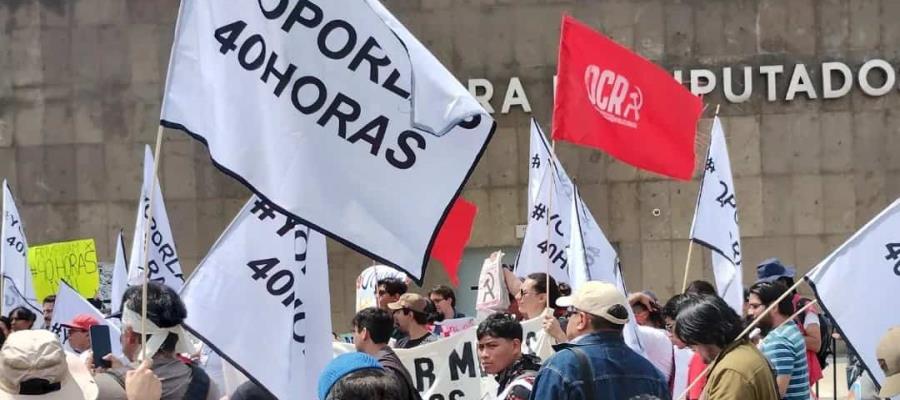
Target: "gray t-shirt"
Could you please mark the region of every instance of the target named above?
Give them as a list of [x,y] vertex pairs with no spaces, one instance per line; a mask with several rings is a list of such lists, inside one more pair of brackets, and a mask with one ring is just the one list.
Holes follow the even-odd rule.
[[[190,384],[192,375],[192,368],[177,359],[163,356],[156,356],[151,369],[160,380],[162,385],[162,393],[161,400],[183,400]],[[99,390],[98,400],[127,400],[124,384],[128,369],[117,369],[98,374],[94,377]],[[218,400],[221,396],[215,383],[210,379],[210,386],[205,400]]]

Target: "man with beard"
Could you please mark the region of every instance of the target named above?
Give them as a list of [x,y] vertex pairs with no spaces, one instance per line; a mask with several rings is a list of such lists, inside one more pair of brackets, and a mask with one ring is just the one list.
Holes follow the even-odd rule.
[[704,362],[712,364],[701,398],[712,400],[779,400],[779,396],[773,374],[763,354],[745,339],[735,341],[743,328],[741,319],[730,306],[717,296],[688,294],[679,299],[673,329],[674,337],[681,341],[701,356]]
[[520,353],[523,339],[523,329],[520,323],[510,316],[498,313],[490,316],[480,323],[477,329],[478,349],[478,354],[482,367],[486,373],[494,375],[498,383],[497,400],[526,400],[530,396],[535,378],[540,367],[540,359],[536,356]]
[[[771,312],[762,317],[758,325],[764,338],[761,343],[760,348],[775,369],[777,385],[782,399],[791,400],[809,400],[810,392],[806,347],[803,335],[795,323],[789,319],[794,312],[791,297],[785,296]],[[788,290],[781,282],[758,282],[750,288],[748,305],[750,313],[754,318],[758,318],[765,310]]]

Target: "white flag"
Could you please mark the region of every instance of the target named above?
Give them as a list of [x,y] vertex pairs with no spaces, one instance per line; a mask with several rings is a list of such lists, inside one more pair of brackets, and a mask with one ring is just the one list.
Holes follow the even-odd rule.
[[[547,168],[551,167],[555,169],[560,192],[563,193],[566,199],[572,199],[574,191],[574,186],[567,174],[564,168],[557,159],[546,139],[542,130],[536,120],[532,117],[531,121],[530,142],[529,165],[528,206],[529,213],[533,209],[539,197],[540,186]],[[546,201],[546,197],[542,200]]]
[[705,172],[702,180],[691,232],[691,239],[709,248],[713,253],[713,269],[715,274],[718,294],[740,315],[743,311],[743,288],[741,266],[741,249],[737,205],[729,157],[721,122],[717,116],[713,122],[710,145],[705,165]]
[[110,326],[110,332],[111,352],[120,358],[124,358],[120,340],[121,332],[117,326],[108,322],[104,317],[103,314],[92,305],[76,291],[63,281],[60,281],[59,288],[56,299],[50,330],[57,335],[61,343],[65,346],[67,350],[72,350],[68,342],[69,331],[61,325],[71,322],[77,316],[81,314],[86,314],[95,318],[102,325]]
[[162,125],[187,132],[207,145],[216,164],[261,196],[316,229],[373,258],[406,271],[420,283],[439,225],[484,150],[494,128],[494,122],[464,87],[376,0],[274,1],[184,0],[181,5],[162,109]]
[[[129,258],[128,281],[130,285],[140,284],[144,278],[144,247],[145,233],[149,228],[150,234],[148,244],[147,266],[150,271],[149,279],[163,283],[176,291],[180,291],[184,282],[182,271],[175,245],[163,197],[158,180],[153,180],[153,166],[154,158],[149,146],[145,146],[143,183],[140,197],[132,243],[131,253]],[[152,219],[148,221],[150,203],[151,183],[155,185],[154,194]]]
[[[32,274],[27,262],[28,245],[25,234],[23,223],[18,211],[10,189],[5,179],[3,185],[3,213],[2,230],[0,230],[0,269],[3,279],[3,295],[1,313],[6,316],[13,309],[20,306],[30,307],[39,317],[43,312],[36,297],[32,280]],[[43,320],[38,318],[38,324]]]
[[[896,294],[900,292],[900,200],[896,200],[814,268],[806,277],[822,307],[834,320],[838,328],[879,385],[884,381],[885,376],[876,357],[876,348],[879,341],[889,328],[900,325],[900,314],[893,308],[897,303]],[[884,312],[864,312],[873,305],[885,306]]]
[[185,286],[182,297],[188,309],[187,328],[243,373],[261,384],[279,399],[308,399],[314,397],[318,376],[331,358],[331,314],[325,238],[293,218],[275,211],[270,204],[254,196],[245,206],[212,248]]
[[128,286],[128,275],[123,236],[121,230],[117,236],[115,257],[111,281],[110,300],[110,312],[113,313],[120,311],[124,293]]
[[545,273],[549,270],[551,276],[559,283],[570,283],[570,266],[568,258],[568,251],[570,244],[571,223],[570,219],[572,209],[571,200],[567,201],[560,186],[556,180],[551,168],[546,168],[534,206],[530,209],[526,231],[522,246],[516,261],[515,274],[521,278],[533,273]]
[[377,307],[377,299],[375,293],[377,289],[377,282],[382,279],[389,278],[396,278],[402,280],[406,279],[406,274],[393,268],[383,265],[374,265],[363,270],[358,277],[356,283],[356,312],[365,308],[372,307]]

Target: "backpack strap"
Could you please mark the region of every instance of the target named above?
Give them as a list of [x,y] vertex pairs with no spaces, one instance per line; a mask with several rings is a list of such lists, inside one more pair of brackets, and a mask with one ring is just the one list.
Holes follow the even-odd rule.
[[187,400],[205,400],[208,395],[210,387],[210,379],[203,369],[191,363],[189,364],[185,364],[191,368],[191,379],[187,388],[184,399]]
[[579,369],[581,372],[581,379],[583,383],[584,391],[586,399],[592,400],[596,398],[594,394],[593,377],[593,370],[589,359],[583,350],[577,347],[570,347],[569,349],[574,353],[579,363]]

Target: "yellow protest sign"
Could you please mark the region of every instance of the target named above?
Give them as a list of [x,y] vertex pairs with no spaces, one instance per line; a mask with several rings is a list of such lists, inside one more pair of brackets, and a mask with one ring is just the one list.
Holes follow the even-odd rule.
[[40,301],[47,296],[57,293],[60,280],[64,280],[84,297],[93,298],[99,289],[99,273],[95,243],[93,239],[84,239],[29,247],[28,252],[28,261],[31,269],[36,298]]

